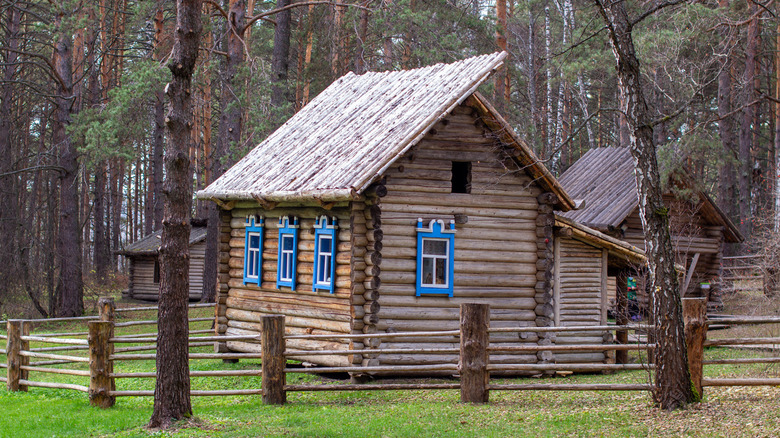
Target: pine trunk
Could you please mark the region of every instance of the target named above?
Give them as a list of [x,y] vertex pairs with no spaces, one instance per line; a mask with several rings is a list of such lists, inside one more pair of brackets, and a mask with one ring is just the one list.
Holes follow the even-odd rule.
[[63,27],[64,9],[60,9],[55,22],[60,34],[54,46],[54,67],[58,76],[58,83],[53,132],[54,142],[58,147],[60,171],[59,180],[60,190],[59,203],[59,214],[60,220],[57,244],[57,255],[59,260],[60,274],[58,286],[59,303],[58,316],[80,316],[84,311],[81,248],[81,229],[79,220],[78,161],[78,153],[66,130],[71,120],[71,99],[73,95],[72,66],[72,37]]
[[[739,137],[739,157],[740,169],[738,173],[740,231],[743,236],[749,236],[752,222],[751,205],[751,195],[752,165],[753,161],[751,150],[753,146],[753,136],[752,127],[754,120],[755,107],[753,103],[755,96],[754,84],[755,76],[759,20],[756,16],[750,22],[748,26],[745,56],[744,85],[742,120]],[[758,7],[753,3],[750,9],[751,15],[755,15]]]
[[201,19],[202,2],[198,0],[177,0],[177,19],[173,51],[168,65],[173,77],[165,89],[170,101],[166,122],[169,143],[165,153],[165,198],[162,241],[160,251],[161,273],[156,364],[157,372],[153,413],[148,426],[167,428],[175,421],[192,416],[188,359],[188,322],[187,318],[188,290],[190,215],[192,204],[192,173],[188,152],[192,141],[191,132],[192,109],[191,102],[191,79],[196,63],[202,26]]
[[631,32],[632,26],[622,2],[605,3],[601,0],[595,0],[607,27],[611,46],[616,59],[621,108],[626,117],[631,139],[630,148],[634,161],[639,203],[639,211],[646,237],[646,250],[651,283],[653,316],[656,327],[655,372],[655,383],[654,398],[662,409],[676,409],[696,400],[697,396],[693,391],[688,367],[680,293],[674,265],[674,253],[670,236],[668,210],[663,204],[662,191],[651,122],[651,115],[641,88],[639,61],[636,56]]
[[[286,10],[276,14],[276,25],[274,35],[274,41],[271,66],[272,70],[271,99],[271,106],[278,108],[289,100],[287,89],[287,84],[289,65],[289,58],[291,31],[291,10]],[[290,4],[290,0],[277,0],[277,8],[281,8]]]
[[[10,50],[5,53],[2,81],[2,95],[0,105],[0,241],[4,242],[0,250],[0,282],[3,286],[0,290],[7,291],[8,287],[12,282],[16,255],[16,232],[18,218],[17,193],[17,177],[10,173],[14,167],[14,148],[12,142],[12,100],[14,93],[13,86],[18,66],[16,62],[18,55],[12,50],[18,50],[20,41],[19,34],[21,27],[21,11],[14,7],[8,7],[5,11],[5,42]],[[0,293],[0,300],[4,299]]]

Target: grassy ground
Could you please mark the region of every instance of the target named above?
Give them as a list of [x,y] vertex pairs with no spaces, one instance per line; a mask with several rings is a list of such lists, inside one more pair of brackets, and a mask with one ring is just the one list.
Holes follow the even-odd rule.
[[[0,437],[75,437],[94,436],[147,437],[151,436],[204,437],[284,436],[289,437],[412,437],[601,436],[605,437],[646,436],[748,437],[775,436],[780,427],[780,388],[706,388],[705,401],[672,413],[655,410],[648,394],[641,392],[525,392],[492,391],[490,404],[478,406],[460,404],[458,391],[321,392],[288,394],[288,406],[263,406],[258,396],[192,398],[195,419],[172,431],[151,431],[143,428],[152,413],[152,397],[121,397],[114,408],[106,410],[89,407],[86,394],[73,391],[32,388],[26,393],[10,393],[0,388]],[[732,365],[705,367],[706,377],[778,377],[779,365]],[[635,371],[606,375],[578,375],[542,381],[574,383],[632,383],[649,381],[647,372]],[[257,377],[192,378],[192,389],[258,388],[260,383]],[[244,360],[237,364],[226,364],[216,360],[191,361],[193,369],[258,369],[259,361]],[[772,352],[715,348],[706,351],[706,358],[739,357],[777,354]],[[153,389],[153,379],[125,379],[117,381],[117,390]],[[115,371],[148,371],[154,369],[153,361],[123,362]],[[288,383],[341,383],[327,378],[301,374],[291,374]],[[44,380],[86,384],[86,378],[46,374]],[[35,332],[84,330],[72,325],[40,327]],[[537,379],[495,379],[495,383],[541,382]],[[122,328],[121,335],[148,331],[149,327]],[[195,316],[209,315],[211,309],[199,309]],[[132,319],[152,319],[148,315],[132,315]],[[194,329],[208,328],[208,323],[199,323]],[[41,374],[32,374],[31,380],[44,379]],[[436,382],[452,382],[440,378]]]

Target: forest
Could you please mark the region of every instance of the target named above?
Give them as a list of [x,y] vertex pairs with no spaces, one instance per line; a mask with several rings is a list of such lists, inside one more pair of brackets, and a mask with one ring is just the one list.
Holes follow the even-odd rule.
[[[171,78],[168,64],[176,29],[175,3],[161,0],[0,0],[0,314],[50,317],[82,315],[86,299],[108,288],[122,288],[125,264],[115,252],[162,227],[166,98],[164,88]],[[201,12],[203,30],[192,85],[191,161],[193,190],[202,189],[337,78],[345,74],[413,68],[504,50],[510,55],[483,92],[554,173],[560,174],[590,148],[629,145],[629,128],[620,107],[615,61],[597,2],[575,0],[486,1],[482,0],[405,0],[305,1],[205,0]],[[756,252],[776,229],[780,198],[776,180],[780,134],[780,6],[751,0],[670,1],[665,2],[627,1],[637,55],[642,64],[642,87],[652,115],[653,137],[664,172],[685,171],[720,205],[749,240],[732,253]],[[216,217],[216,206],[211,201],[195,201],[193,218]],[[215,276],[204,282],[204,300],[214,299]]]

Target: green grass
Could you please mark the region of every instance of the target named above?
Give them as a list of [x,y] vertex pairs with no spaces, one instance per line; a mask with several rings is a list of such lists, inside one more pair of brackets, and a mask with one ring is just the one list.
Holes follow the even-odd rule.
[[[288,404],[284,406],[264,406],[260,396],[211,397],[192,397],[194,420],[169,431],[150,431],[144,427],[151,415],[153,402],[152,397],[120,397],[113,408],[105,410],[90,407],[86,393],[31,387],[28,393],[10,393],[0,388],[0,437],[79,437],[90,436],[147,437],[151,436],[210,437],[284,436],[289,437],[492,437],[525,436],[533,437],[584,436],[622,437],[627,436],[773,436],[780,427],[780,388],[706,388],[705,401],[673,413],[661,412],[654,408],[649,394],[644,392],[584,392],[492,391],[488,405],[468,405],[460,403],[458,390],[381,391],[288,393]],[[495,378],[492,383],[642,383],[648,381],[648,372],[635,371],[604,375],[575,375],[550,379]],[[740,377],[777,376],[779,365],[715,365],[704,368],[706,377]],[[192,389],[255,389],[261,384],[258,377],[192,378]],[[191,367],[197,370],[234,369],[257,369],[260,365],[258,360],[243,360],[236,364],[226,364],[218,360],[192,360]],[[708,358],[763,356],[771,353],[709,347],[704,355]],[[154,379],[119,379],[116,384],[119,390],[154,389]],[[116,372],[149,371],[154,369],[154,361],[128,361],[116,365]],[[287,383],[329,384],[342,382],[307,374],[290,374]],[[87,384],[87,378],[33,373],[30,379]],[[83,331],[84,323],[39,327],[33,332],[60,331]],[[144,333],[151,327],[122,327],[120,334]],[[192,316],[208,315],[212,309],[200,309]],[[137,319],[151,319],[151,314],[122,317]],[[208,328],[208,323],[197,323],[192,329]],[[400,383],[415,382],[421,379],[397,379]],[[446,379],[428,379],[435,382],[454,382]],[[85,364],[67,366],[87,369]],[[206,346],[197,351],[210,351]]]

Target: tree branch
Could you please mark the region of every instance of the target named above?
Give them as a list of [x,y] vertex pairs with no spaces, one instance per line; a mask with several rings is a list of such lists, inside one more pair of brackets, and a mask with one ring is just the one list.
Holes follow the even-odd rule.
[[682,3],[686,3],[688,0],[672,0],[659,4],[645,12],[636,19],[629,24],[633,27],[648,17],[665,8],[678,5]]
[[371,9],[360,5],[344,3],[340,3],[332,1],[310,1],[306,2],[295,3],[279,8],[273,9],[248,18],[247,22],[242,32],[247,28],[255,23],[257,20],[264,19],[269,16],[274,15],[287,10],[303,6],[326,4],[336,6],[351,7],[363,10],[371,11]]

